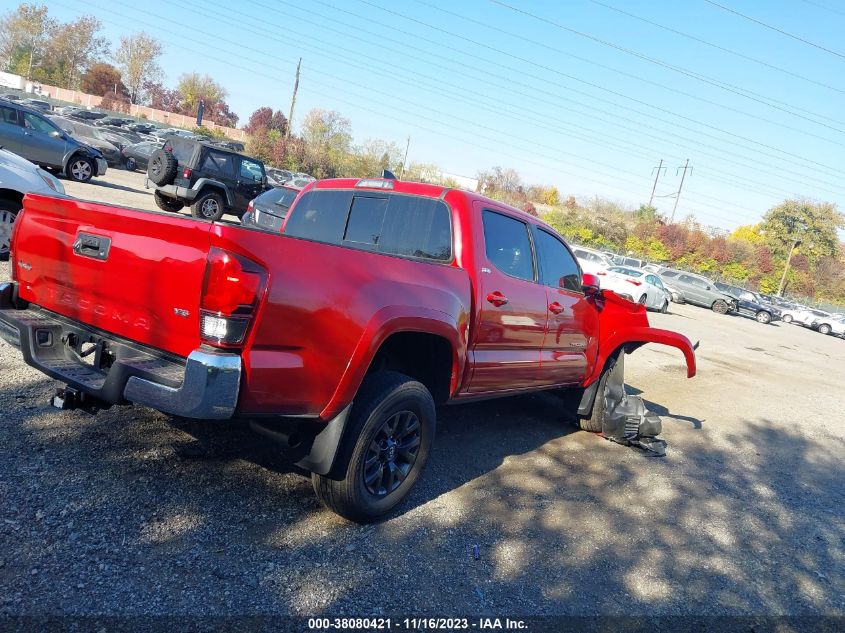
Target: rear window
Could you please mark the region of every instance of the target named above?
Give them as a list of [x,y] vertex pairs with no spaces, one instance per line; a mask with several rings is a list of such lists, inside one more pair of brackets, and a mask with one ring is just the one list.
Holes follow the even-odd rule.
[[262,194],[255,200],[256,204],[273,205],[281,207],[285,210],[289,208],[297,196],[298,192],[293,190],[281,188],[274,188]]
[[0,122],[14,125],[18,124],[17,110],[9,107],[0,106]]
[[351,191],[323,190],[308,192],[301,197],[283,230],[286,235],[386,254],[443,261],[448,261],[452,258],[451,219],[448,207],[441,200],[395,194],[357,194]]
[[674,271],[662,271],[664,272],[660,273],[662,277],[664,277],[673,278],[678,276],[678,272]]
[[230,177],[234,175],[234,164],[233,155],[209,151],[201,166],[201,171],[211,175],[216,175]]

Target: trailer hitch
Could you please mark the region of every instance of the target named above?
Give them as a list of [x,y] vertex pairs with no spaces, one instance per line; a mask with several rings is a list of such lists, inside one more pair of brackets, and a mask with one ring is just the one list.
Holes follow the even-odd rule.
[[55,395],[51,398],[50,405],[61,410],[74,410],[78,409],[90,414],[96,414],[99,410],[111,408],[110,404],[89,395],[72,387],[67,386],[62,388],[57,389]]

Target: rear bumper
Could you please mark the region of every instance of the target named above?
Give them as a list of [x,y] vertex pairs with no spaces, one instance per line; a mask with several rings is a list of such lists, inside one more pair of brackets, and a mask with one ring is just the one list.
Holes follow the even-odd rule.
[[197,190],[191,188],[183,187],[171,184],[165,185],[156,185],[147,178],[145,181],[145,188],[150,189],[155,189],[165,196],[182,200],[186,200],[191,203],[195,198],[197,194]]
[[211,350],[194,350],[186,359],[131,342],[34,306],[23,306],[16,298],[15,284],[1,283],[0,288],[0,337],[20,350],[26,363],[96,400],[109,405],[131,402],[183,417],[205,419],[228,419],[234,415],[238,399],[242,369],[241,357],[236,354],[219,353]]

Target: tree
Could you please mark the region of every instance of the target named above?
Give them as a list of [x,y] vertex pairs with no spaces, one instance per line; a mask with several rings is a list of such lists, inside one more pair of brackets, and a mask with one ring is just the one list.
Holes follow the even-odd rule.
[[79,88],[82,76],[95,61],[108,53],[108,41],[99,34],[102,26],[99,20],[92,16],[82,16],[72,22],[63,24],[51,30],[38,78],[60,87],[75,89]]
[[824,256],[832,256],[836,254],[838,246],[837,230],[845,227],[845,217],[836,210],[836,205],[829,203],[813,203],[806,200],[787,200],[766,212],[760,227],[760,232],[766,244],[774,254],[785,258],[797,240],[802,242],[800,250],[813,261]]
[[33,69],[38,67],[44,55],[44,46],[55,27],[56,22],[48,16],[48,6],[23,3],[15,10],[5,14],[0,19],[0,53],[4,69],[23,75],[29,80],[32,76]]
[[238,119],[237,115],[230,111],[229,106],[225,103],[225,99],[228,95],[227,91],[218,83],[209,76],[196,73],[188,73],[181,76],[176,89],[181,95],[181,114],[196,116],[201,100],[205,105],[205,117],[219,125],[234,126]]
[[161,83],[148,81],[143,84],[142,90],[150,107],[164,111],[178,113],[180,106],[181,96],[178,91],[165,88]]
[[114,58],[116,63],[122,74],[123,80],[129,90],[131,102],[138,103],[142,96],[143,87],[149,82],[156,82],[163,73],[157,61],[162,53],[162,45],[159,41],[143,32],[128,36],[121,36],[119,46]]
[[339,174],[343,168],[344,162],[350,153],[352,139],[351,122],[336,111],[330,111],[315,108],[309,111],[302,123],[302,139],[305,145],[305,156],[304,167],[313,175],[319,178],[333,177]]
[[81,78],[81,91],[98,96],[102,96],[107,93],[118,94],[128,97],[129,93],[126,87],[122,81],[120,71],[112,65],[103,62],[99,62],[92,65]]
[[284,134],[287,128],[287,119],[281,111],[274,112],[272,108],[268,107],[260,107],[250,117],[248,122],[243,128],[249,135],[263,133],[265,134],[271,130],[275,130]]

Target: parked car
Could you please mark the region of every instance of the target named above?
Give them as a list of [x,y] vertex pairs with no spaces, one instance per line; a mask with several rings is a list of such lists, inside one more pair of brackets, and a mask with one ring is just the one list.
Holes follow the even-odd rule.
[[810,315],[808,307],[795,304],[793,304],[787,307],[783,307],[781,311],[782,318],[785,323],[794,323],[797,325],[804,325]]
[[642,268],[647,262],[641,259],[629,256],[618,255],[614,255],[611,259],[612,264],[635,268]]
[[2,99],[8,101],[14,101],[16,102],[21,100],[21,97],[15,94],[9,93],[1,95],[0,94],[0,99]]
[[266,171],[268,182],[274,186],[281,186],[292,179],[294,174],[291,171],[274,168],[267,168]]
[[101,152],[108,165],[112,167],[121,165],[122,159],[117,139],[114,138],[92,126],[70,118],[58,117],[51,117],[52,121],[61,127],[64,131],[88,145],[95,148]]
[[93,110],[81,109],[77,109],[76,111],[71,113],[71,117],[78,119],[88,122],[104,118],[109,115],[105,113]]
[[30,193],[57,194],[64,195],[65,191],[61,182],[52,174],[8,150],[0,148],[0,260],[7,260],[9,256],[12,230],[17,214],[21,211],[24,194]]
[[36,99],[28,98],[20,101],[21,104],[35,109],[44,112],[48,113],[52,112],[52,106],[49,102]]
[[603,254],[597,251],[585,247],[577,246],[573,246],[572,250],[577,259],[582,271],[594,274],[605,271],[613,265],[611,261]]
[[762,296],[757,293],[735,286],[721,282],[715,282],[714,286],[719,290],[735,299],[736,305],[736,312],[739,314],[753,317],[760,323],[767,324],[781,319],[781,309],[764,300]]
[[44,168],[59,171],[69,178],[81,182],[87,182],[94,176],[106,174],[107,163],[102,152],[72,136],[61,129],[52,121],[40,112],[16,103],[0,103],[0,145]]
[[674,269],[664,269],[659,276],[664,283],[683,293],[684,302],[708,308],[719,314],[725,314],[736,309],[736,300],[716,288],[713,282],[701,276]]
[[817,316],[812,322],[810,327],[822,334],[826,335],[831,334],[835,336],[845,336],[845,315],[839,314],[829,314],[826,316]]
[[69,117],[84,109],[77,106],[63,106],[61,107],[55,108],[53,112],[58,115],[65,117]]
[[[316,494],[327,507],[352,521],[376,521],[404,499],[420,476],[434,442],[437,404],[534,391],[567,389],[576,396],[582,428],[603,433],[621,383],[625,353],[649,342],[677,347],[685,356],[688,377],[696,372],[694,345],[680,334],[650,327],[644,307],[600,290],[598,277],[582,274],[568,246],[552,228],[533,216],[475,193],[432,185],[381,179],[337,179],[310,184],[290,208],[282,234],[258,231],[235,224],[199,222],[191,218],[36,196],[29,197],[15,233],[13,282],[0,285],[0,336],[21,349],[25,361],[68,386],[52,400],[56,407],[136,403],[183,417],[203,419],[248,418],[254,428],[279,441],[284,455],[311,473]],[[660,432],[651,418],[645,416],[630,429],[614,423],[621,439]],[[77,356],[83,345],[99,349],[87,362]],[[16,263],[38,261],[37,271]],[[44,230],[60,221],[63,231]]]
[[645,305],[647,309],[657,310],[664,313],[668,311],[668,306],[670,302],[670,297],[658,275],[642,270],[620,266],[614,266],[596,274],[601,277],[602,289],[608,289],[632,301]]
[[212,144],[171,135],[163,148],[154,151],[150,157],[147,172],[147,187],[153,187],[156,204],[162,209],[168,211],[178,211],[188,204],[194,217],[213,221],[218,220],[226,213],[241,217],[247,212],[249,202],[271,187],[267,183],[263,162],[259,160]]
[[126,124],[127,119],[120,117],[110,116],[106,116],[99,119],[94,122],[94,125],[100,126],[103,125],[116,126],[120,127]]
[[290,207],[301,190],[296,188],[280,186],[272,188],[263,193],[249,203],[247,212],[242,217],[242,225],[253,226],[275,232],[279,232]]
[[155,125],[150,123],[138,122],[127,124],[127,128],[137,133],[149,134],[159,128]]
[[811,308],[806,308],[800,312],[795,320],[799,324],[808,328],[815,329],[816,324],[830,319],[832,315],[828,312]]
[[126,146],[121,150],[124,166],[129,171],[141,170],[146,171],[152,152],[161,147],[161,141],[157,142],[147,142],[143,142]]

